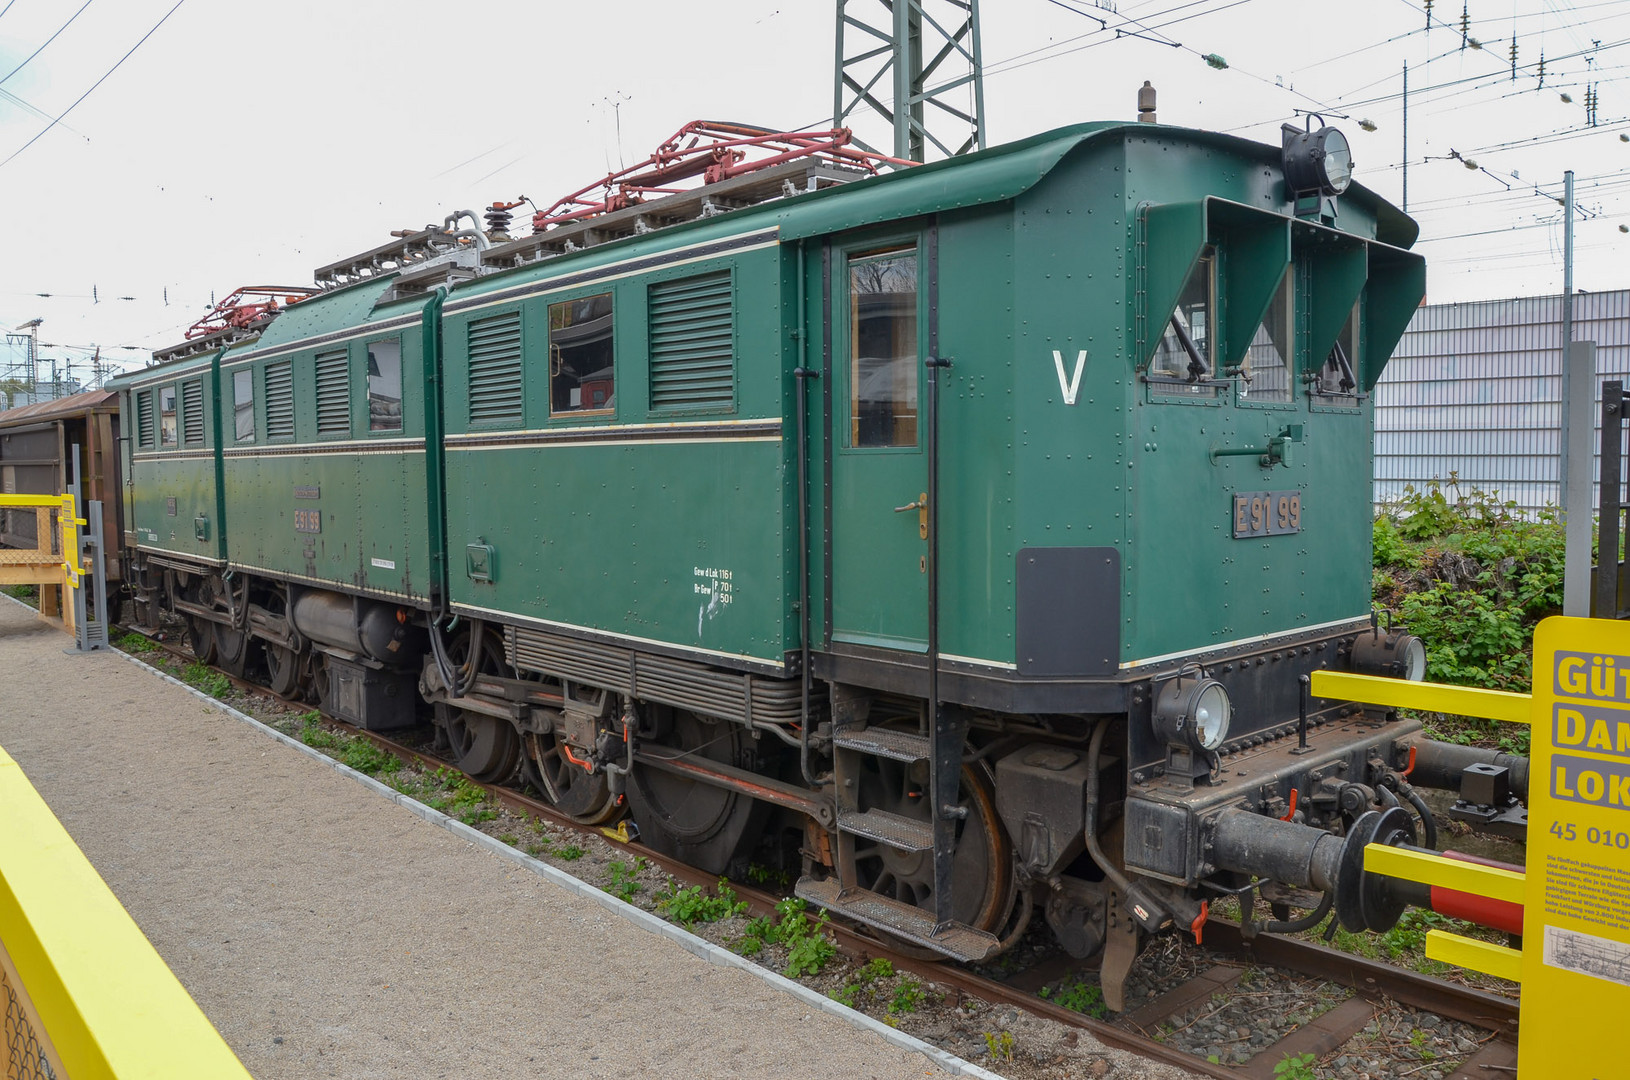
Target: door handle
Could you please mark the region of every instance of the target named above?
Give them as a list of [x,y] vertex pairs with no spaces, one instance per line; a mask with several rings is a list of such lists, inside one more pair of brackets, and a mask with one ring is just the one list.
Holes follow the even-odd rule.
[[894,507],[894,513],[904,513],[914,509],[918,511],[919,523],[919,538],[926,540],[928,533],[928,496],[925,492],[920,494],[916,500],[903,506]]

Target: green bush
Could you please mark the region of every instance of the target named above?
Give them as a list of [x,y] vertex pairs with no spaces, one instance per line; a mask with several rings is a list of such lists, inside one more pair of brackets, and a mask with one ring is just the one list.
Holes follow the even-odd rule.
[[1401,621],[1426,644],[1430,680],[1524,692],[1531,686],[1531,633],[1539,620],[1561,610],[1565,535],[1553,512],[1542,511],[1530,519],[1519,514],[1515,504],[1476,488],[1464,492],[1453,473],[1447,485],[1433,480],[1420,490],[1412,487],[1378,514],[1373,524],[1374,599],[1397,611]]

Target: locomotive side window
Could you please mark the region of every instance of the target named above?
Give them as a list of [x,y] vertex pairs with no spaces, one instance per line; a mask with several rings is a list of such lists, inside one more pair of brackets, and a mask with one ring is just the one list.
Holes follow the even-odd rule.
[[1241,399],[1253,402],[1286,403],[1292,400],[1291,373],[1295,356],[1293,306],[1293,273],[1287,272],[1281,280],[1268,309],[1247,350],[1240,392]]
[[1350,312],[1336,341],[1319,370],[1314,388],[1324,404],[1356,407],[1360,402],[1357,373],[1359,362],[1359,328],[1362,299]]
[[369,428],[370,432],[393,432],[402,430],[402,392],[401,345],[399,340],[367,343]]
[[161,446],[177,446],[177,406],[175,386],[163,386],[159,389],[160,415],[159,433]]
[[1149,367],[1152,391],[1158,394],[1205,395],[1215,396],[1215,387],[1196,385],[1198,381],[1213,376],[1216,250],[1208,246],[1202,251],[1181,292],[1175,309],[1167,320]]
[[850,310],[850,445],[854,447],[887,447],[916,446],[918,442],[918,295],[916,250],[912,247],[854,257],[849,262]]
[[575,412],[608,411],[615,407],[613,351],[612,294],[603,293],[549,305],[550,411],[553,416]]
[[255,435],[254,394],[253,370],[247,368],[233,372],[234,439],[239,442],[253,442]]

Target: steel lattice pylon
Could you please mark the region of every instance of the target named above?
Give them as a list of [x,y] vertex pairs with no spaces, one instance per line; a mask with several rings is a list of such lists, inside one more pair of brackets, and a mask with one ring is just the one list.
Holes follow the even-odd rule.
[[851,115],[873,111],[891,125],[895,137],[891,156],[925,162],[929,148],[949,158],[985,147],[982,64],[977,0],[837,0],[833,127],[853,127]]

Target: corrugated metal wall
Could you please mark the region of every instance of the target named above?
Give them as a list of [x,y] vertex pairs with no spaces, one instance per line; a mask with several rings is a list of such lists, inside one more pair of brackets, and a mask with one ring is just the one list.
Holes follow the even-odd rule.
[[[1560,503],[1558,463],[1562,298],[1558,296],[1425,306],[1412,320],[1374,393],[1376,429],[1374,497],[1378,504],[1397,497],[1406,485],[1458,476],[1462,489],[1489,489],[1529,510]],[[1597,342],[1596,417],[1599,425],[1602,380],[1630,376],[1630,290],[1575,294],[1574,340]]]

